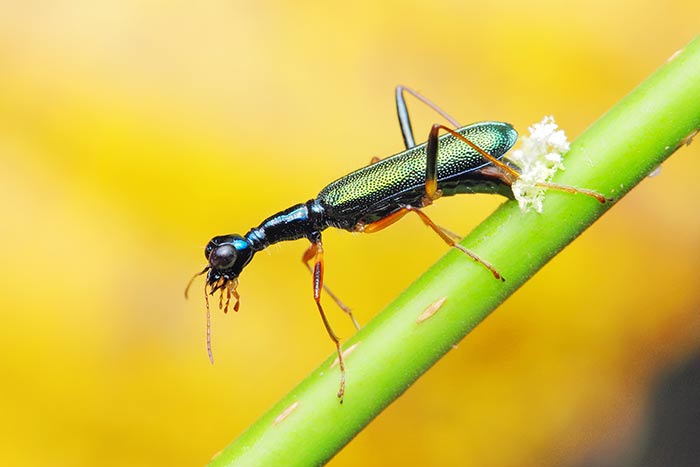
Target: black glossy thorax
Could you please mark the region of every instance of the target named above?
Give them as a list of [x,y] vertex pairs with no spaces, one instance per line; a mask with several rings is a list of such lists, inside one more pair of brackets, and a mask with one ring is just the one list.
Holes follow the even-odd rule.
[[274,243],[305,238],[312,240],[322,231],[330,226],[324,208],[315,200],[310,200],[305,203],[294,205],[267,218],[257,227],[250,230],[245,237],[255,251],[259,251]]

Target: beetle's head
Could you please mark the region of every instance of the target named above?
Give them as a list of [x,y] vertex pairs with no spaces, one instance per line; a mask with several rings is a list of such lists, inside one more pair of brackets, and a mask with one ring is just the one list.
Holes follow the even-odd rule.
[[244,237],[235,234],[214,237],[208,244],[205,249],[205,256],[210,264],[207,267],[207,284],[211,289],[209,294],[213,294],[217,290],[228,287],[230,283],[236,281],[242,270],[250,261],[253,255],[253,251],[249,244]]
[[219,308],[227,313],[232,296],[234,300],[233,310],[238,311],[240,298],[237,291],[238,277],[243,269],[252,259],[254,252],[247,240],[239,234],[232,234],[214,237],[205,248],[205,256],[209,263],[201,272],[194,275],[185,289],[185,297],[187,298],[189,289],[192,283],[197,276],[207,273],[204,289],[207,315],[207,348],[210,360],[213,364],[213,357],[211,349],[210,315],[209,296],[213,295],[216,291],[220,291]]

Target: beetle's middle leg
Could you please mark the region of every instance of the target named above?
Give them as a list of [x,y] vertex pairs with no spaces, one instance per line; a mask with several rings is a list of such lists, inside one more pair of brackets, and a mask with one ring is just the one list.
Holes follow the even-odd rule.
[[[437,186],[437,158],[439,147],[439,130],[444,129],[469,142],[469,144],[478,148],[475,144],[445,126],[438,124],[434,124],[430,131],[426,150],[427,154],[426,161],[425,193],[422,199],[421,207],[405,206],[383,218],[369,224],[359,224],[354,230],[369,233],[377,232],[391,225],[410,212],[415,212],[425,224],[429,227],[449,245],[461,251],[490,271],[496,279],[504,280],[500,273],[491,264],[458,243],[459,236],[435,224],[421,209],[440,197],[442,193]],[[479,152],[487,155],[488,159],[503,164],[479,148]],[[397,97],[401,90],[397,89]]]
[[[461,251],[486,268],[493,274],[496,279],[504,280],[500,273],[488,262],[479,257],[478,255],[459,244],[455,234],[435,224],[420,208],[430,205],[435,200],[439,198],[442,194],[437,185],[437,158],[439,150],[439,141],[438,137],[440,129],[444,129],[459,136],[463,139],[467,141],[473,146],[478,147],[465,138],[442,125],[438,124],[434,124],[430,131],[427,143],[426,152],[426,170],[425,193],[420,207],[406,206],[399,211],[389,216],[397,218],[390,223],[393,223],[408,212],[415,212],[428,227],[429,227],[445,241],[448,245]],[[490,159],[497,161],[493,157],[489,156]],[[479,149],[480,152],[486,154],[483,150]],[[383,219],[385,224],[388,219]]]
[[505,280],[502,275],[498,272],[492,264],[480,257],[475,253],[458,243],[459,236],[441,227],[432,221],[421,209],[410,206],[402,208],[409,212],[415,212],[428,227],[429,227],[445,241],[449,246],[457,249],[471,258],[475,261],[483,266],[491,272],[496,279]]
[[393,224],[410,212],[415,212],[427,226],[431,228],[436,233],[450,246],[455,248],[464,253],[490,271],[496,279],[504,280],[501,274],[497,271],[493,265],[479,257],[478,255],[459,244],[459,236],[437,225],[419,208],[411,206],[404,206],[397,211],[379,220],[369,224],[360,224],[356,226],[355,231],[367,233],[372,233],[377,232]]

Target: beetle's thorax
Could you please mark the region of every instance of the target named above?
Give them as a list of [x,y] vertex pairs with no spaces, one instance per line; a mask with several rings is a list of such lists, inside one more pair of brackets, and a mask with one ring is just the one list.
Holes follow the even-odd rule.
[[294,205],[267,218],[262,223],[245,234],[246,239],[255,251],[259,251],[275,243],[302,238],[310,238],[329,227],[326,217],[325,208],[315,200],[310,200],[305,203]]

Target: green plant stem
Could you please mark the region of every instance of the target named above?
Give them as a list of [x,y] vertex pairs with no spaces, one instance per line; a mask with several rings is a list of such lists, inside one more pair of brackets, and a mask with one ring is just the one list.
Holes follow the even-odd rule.
[[[371,322],[344,345],[344,349],[355,347],[346,357],[347,381],[345,401],[341,406],[335,396],[340,378],[332,356],[211,461],[211,466],[305,466],[322,465],[332,457],[389,404],[530,277],[615,203],[602,205],[589,197],[550,191],[546,197],[542,214],[521,212],[515,202],[507,201],[461,243],[494,264],[507,280],[502,282],[457,251],[450,251]],[[596,122],[575,141],[566,157],[566,169],[555,182],[596,190],[617,200],[643,179],[684,143],[684,139],[700,127],[700,39],[696,39]],[[418,323],[419,316],[432,304],[444,298],[444,302],[434,315]]]

